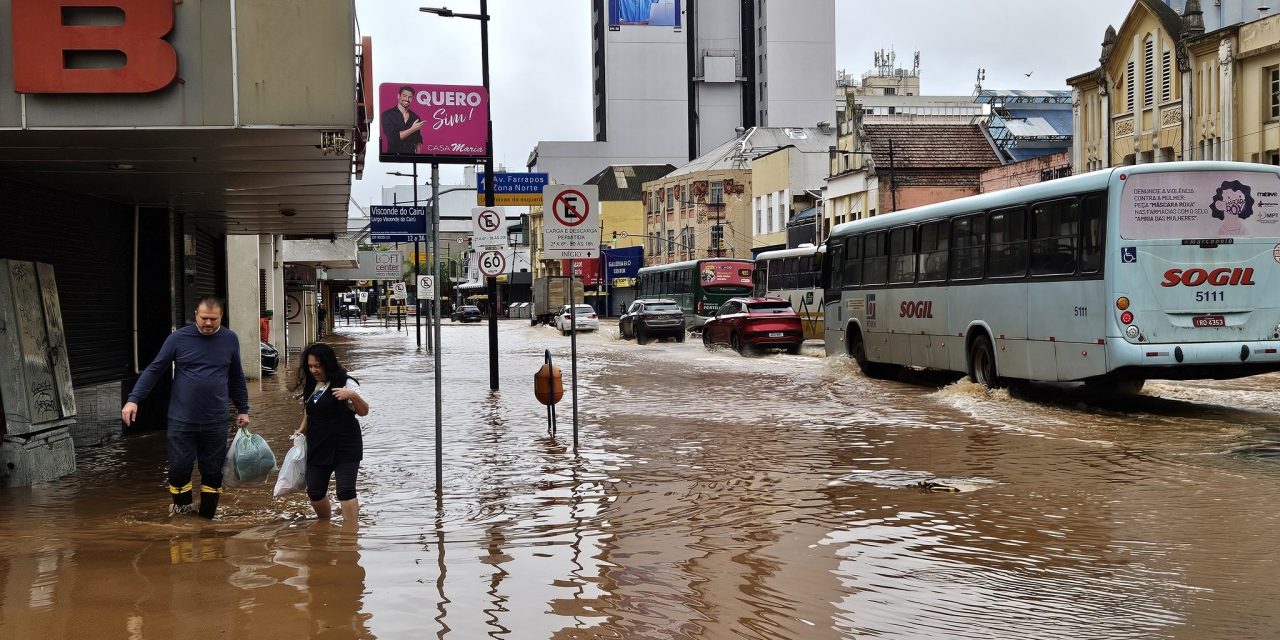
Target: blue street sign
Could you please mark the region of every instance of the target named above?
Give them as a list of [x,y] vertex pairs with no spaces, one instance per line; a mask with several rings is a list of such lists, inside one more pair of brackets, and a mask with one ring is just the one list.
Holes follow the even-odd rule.
[[[549,184],[549,175],[545,173],[503,173],[494,173],[494,206],[538,206],[542,204],[542,196],[543,188]],[[484,206],[484,173],[477,173],[477,206]]]
[[[515,173],[501,172],[494,175],[494,194],[531,193],[541,194],[544,188],[549,182],[549,173]],[[484,187],[485,173],[477,172],[477,191],[483,191]]]
[[638,271],[643,265],[643,247],[627,247],[614,249],[603,249],[602,253],[605,257],[606,262],[607,280],[612,281],[619,278],[634,278],[638,276]]
[[371,224],[370,242],[425,242],[431,234],[430,223],[426,207],[400,206],[370,206]]

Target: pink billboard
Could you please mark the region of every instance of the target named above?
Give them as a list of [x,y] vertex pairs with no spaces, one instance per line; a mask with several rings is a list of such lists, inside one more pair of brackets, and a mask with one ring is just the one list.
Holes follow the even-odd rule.
[[487,156],[488,104],[487,90],[480,86],[383,83],[379,86],[380,136],[380,160],[384,162],[407,162],[470,163]]

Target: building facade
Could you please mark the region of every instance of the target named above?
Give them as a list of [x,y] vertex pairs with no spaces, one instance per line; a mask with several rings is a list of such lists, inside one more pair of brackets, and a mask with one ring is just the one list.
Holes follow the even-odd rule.
[[594,91],[594,140],[578,142],[541,141],[530,155],[528,166],[563,184],[580,184],[606,166],[636,164],[684,164],[736,135],[736,130],[760,126],[810,127],[834,120],[835,113],[830,96],[836,78],[834,0],[663,0],[648,4],[643,22],[617,1],[591,0]]
[[796,215],[812,208],[821,202],[821,190],[827,176],[829,149],[818,149],[825,142],[834,142],[833,131],[815,144],[806,147],[810,151],[802,151],[794,145],[788,145],[758,157],[752,163],[752,232],[754,253],[771,250],[787,248],[789,243],[789,228]]
[[1119,30],[1108,27],[1103,39],[1100,66],[1093,71],[1070,78],[1076,115],[1072,165],[1076,172],[1140,163],[1179,160],[1229,160],[1280,164],[1280,16],[1272,15],[1207,31],[1205,14],[1197,0],[1186,1],[1181,15],[1157,0],[1136,0]]
[[[759,127],[750,129],[658,180],[645,183],[646,234],[651,241],[646,251],[646,265],[661,264],[708,257],[750,257],[763,248],[786,246],[786,225],[797,212],[812,205],[825,172],[827,150],[836,143],[834,129],[827,127]],[[767,177],[763,192],[754,186],[754,169],[763,161]]]
[[[0,16],[8,17],[15,38],[0,47],[0,219],[0,257],[52,264],[59,288],[72,382],[81,408],[70,431],[78,444],[92,444],[121,433],[119,409],[137,374],[157,352],[170,331],[191,321],[196,299],[213,294],[227,299],[225,323],[239,335],[247,375],[257,377],[260,311],[273,308],[278,327],[284,320],[282,241],[289,237],[327,237],[345,232],[351,179],[361,171],[371,109],[363,61],[372,44],[358,36],[352,0],[288,0],[270,3],[128,3],[122,28],[113,14],[72,2],[0,2]],[[168,388],[158,388],[141,408],[138,428],[164,428]]]

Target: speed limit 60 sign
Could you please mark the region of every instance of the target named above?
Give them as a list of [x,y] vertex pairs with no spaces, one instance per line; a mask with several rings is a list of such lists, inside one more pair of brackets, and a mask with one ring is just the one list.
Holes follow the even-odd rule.
[[506,260],[502,252],[498,251],[483,251],[478,256],[479,268],[484,275],[489,277],[500,275],[506,271]]

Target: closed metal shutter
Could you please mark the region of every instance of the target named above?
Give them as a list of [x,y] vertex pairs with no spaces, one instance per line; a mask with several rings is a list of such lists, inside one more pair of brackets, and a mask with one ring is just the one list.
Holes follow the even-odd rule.
[[186,237],[182,245],[185,253],[184,268],[184,324],[194,323],[194,310],[196,301],[205,296],[213,295],[225,299],[225,239],[189,223],[186,229]]
[[0,257],[48,263],[54,267],[62,313],[73,385],[82,386],[125,379],[130,376],[132,363],[132,311],[133,215],[131,207],[94,199],[4,182],[0,184]]

